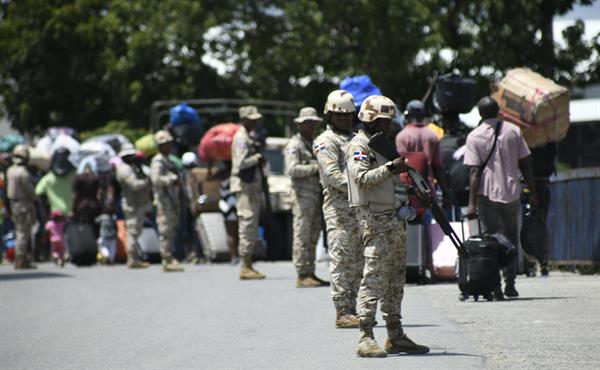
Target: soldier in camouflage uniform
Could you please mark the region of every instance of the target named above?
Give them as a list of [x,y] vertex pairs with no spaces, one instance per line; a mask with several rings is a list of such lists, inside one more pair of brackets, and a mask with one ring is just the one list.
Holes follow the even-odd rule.
[[174,164],[168,157],[171,151],[173,139],[168,131],[162,130],[155,133],[155,141],[158,146],[159,152],[152,158],[151,165],[151,175],[154,197],[154,205],[156,206],[159,237],[160,250],[163,267],[163,271],[168,272],[179,272],[184,270],[172,256],[171,251],[172,243],[174,239],[175,231],[181,215],[182,206],[183,190],[179,174]]
[[[368,144],[370,136],[378,132],[387,133],[396,110],[395,105],[390,99],[382,96],[370,96],[363,102],[358,117],[366,126],[351,140],[346,151],[349,201],[352,208],[356,210],[362,233],[365,262],[359,294],[360,326],[361,334],[357,351],[360,357],[385,357],[389,353],[404,353],[418,354],[427,353],[429,348],[415,344],[404,334],[401,324],[401,305],[405,280],[406,258],[406,224],[404,220],[400,220],[398,211],[406,197],[406,188],[399,183],[398,174],[409,169],[402,158],[397,158],[393,161],[388,161],[385,157],[371,149]],[[385,345],[385,351],[379,347],[373,336],[378,301],[381,301],[381,308],[386,324],[388,335]]]
[[116,176],[122,190],[122,206],[125,217],[127,233],[127,264],[129,268],[144,268],[149,267],[149,263],[141,261],[140,250],[138,239],[142,232],[143,228],[143,222],[146,214],[151,203],[151,195],[152,185],[149,178],[143,173],[134,148],[130,143],[122,148],[119,154],[123,162],[119,164],[116,169]]
[[261,184],[261,175],[259,166],[264,166],[265,160],[260,151],[260,146],[253,136],[255,131],[262,116],[255,106],[244,106],[239,109],[241,127],[234,137],[232,144],[232,167],[230,183],[230,191],[236,194],[239,237],[239,254],[242,261],[239,278],[243,280],[256,279],[264,279],[266,276],[252,268],[252,257],[254,248],[258,242],[258,229],[261,205],[264,196]]
[[299,116],[294,120],[298,125],[299,133],[293,136],[284,150],[286,172],[291,178],[294,198],[292,204],[293,220],[293,261],[298,274],[296,286],[300,288],[309,287],[327,286],[330,284],[315,276],[315,257],[316,245],[320,236],[322,219],[322,189],[319,182],[318,165],[312,150],[314,135],[317,124],[322,121],[313,107],[305,107],[300,110]]
[[15,228],[15,235],[16,241],[15,252],[15,269],[26,269],[37,268],[31,262],[31,241],[32,228],[36,222],[35,195],[33,179],[28,170],[27,165],[29,161],[29,148],[25,145],[17,145],[13,151],[13,163],[9,168],[7,172],[7,194],[10,201],[10,207]]
[[356,315],[356,299],[361,277],[363,263],[362,250],[355,211],[349,208],[348,203],[345,150],[353,135],[352,128],[355,105],[352,95],[345,90],[337,90],[329,93],[324,111],[330,123],[329,128],[317,138],[313,147],[319,166],[320,179],[323,186],[323,210],[326,226],[329,245],[331,282],[331,291],[336,311],[336,328],[353,328],[358,327],[359,321]]

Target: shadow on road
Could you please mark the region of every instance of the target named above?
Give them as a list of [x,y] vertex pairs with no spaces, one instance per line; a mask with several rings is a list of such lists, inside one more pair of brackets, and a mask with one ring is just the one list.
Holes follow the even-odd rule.
[[[441,325],[427,324],[402,324],[402,327],[405,328],[412,328],[431,327],[438,327]],[[384,328],[387,326],[384,324],[380,324],[375,326],[375,327],[380,328]]]
[[520,297],[518,298],[511,299],[509,298],[504,300],[503,302],[514,302],[525,301],[546,300],[557,300],[570,299],[574,299],[578,297]]
[[61,273],[45,272],[30,272],[28,273],[18,273],[0,274],[0,281],[24,280],[33,279],[59,278],[71,277],[71,275]]
[[464,353],[442,352],[429,352],[431,353],[423,354],[403,354],[392,356],[395,357],[404,357],[408,356],[423,357],[443,357],[447,356],[449,357],[456,356],[477,357],[483,357],[479,355],[468,354]]

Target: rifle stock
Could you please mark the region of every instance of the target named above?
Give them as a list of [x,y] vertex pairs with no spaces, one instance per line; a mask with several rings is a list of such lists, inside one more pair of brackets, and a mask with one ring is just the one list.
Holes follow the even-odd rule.
[[[460,239],[456,233],[452,228],[449,221],[441,208],[435,199],[434,195],[425,179],[415,170],[409,167],[408,174],[415,184],[418,192],[422,194],[429,194],[431,201],[431,208],[433,216],[442,229],[445,235],[449,237],[461,256],[466,254],[466,251]],[[394,144],[385,138],[382,133],[376,133],[370,138],[368,146],[391,161],[399,157]]]

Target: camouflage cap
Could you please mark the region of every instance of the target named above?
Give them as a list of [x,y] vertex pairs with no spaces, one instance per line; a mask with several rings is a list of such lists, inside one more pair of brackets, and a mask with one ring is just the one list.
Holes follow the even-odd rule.
[[378,118],[387,118],[391,119],[395,116],[396,112],[396,107],[394,102],[390,99],[384,96],[376,95],[372,95],[365,99],[362,104],[359,112],[358,117],[361,121],[366,123],[370,123],[374,121]]
[[355,112],[356,109],[353,95],[347,91],[343,90],[335,90],[328,95],[326,103],[324,109],[324,113],[332,112],[337,113],[350,113]]
[[154,138],[157,145],[160,145],[172,142],[173,138],[169,132],[165,130],[160,130],[154,134]]
[[248,119],[251,120],[257,120],[263,117],[258,111],[257,107],[252,105],[248,105],[250,106],[241,106],[239,109],[239,114],[240,120]]
[[299,112],[299,113],[298,117],[294,119],[294,122],[299,124],[305,122],[305,121],[309,121],[322,122],[322,118],[318,116],[316,109],[312,107],[303,107]]

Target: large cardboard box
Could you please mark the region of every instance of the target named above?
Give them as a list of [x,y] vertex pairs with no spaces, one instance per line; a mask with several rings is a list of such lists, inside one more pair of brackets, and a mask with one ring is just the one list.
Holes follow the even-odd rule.
[[568,89],[526,68],[517,68],[508,71],[505,77],[497,84],[496,89],[492,96],[500,105],[501,114],[505,120],[517,124],[521,129],[529,147],[540,147],[549,142],[559,141],[566,136],[569,126],[569,104],[570,98]]

